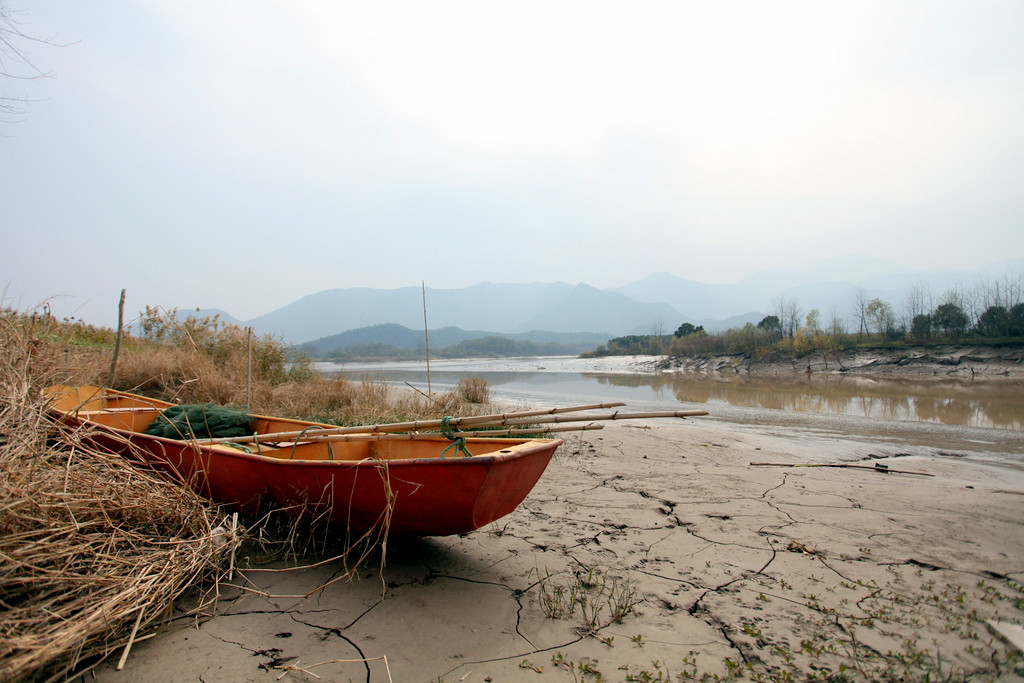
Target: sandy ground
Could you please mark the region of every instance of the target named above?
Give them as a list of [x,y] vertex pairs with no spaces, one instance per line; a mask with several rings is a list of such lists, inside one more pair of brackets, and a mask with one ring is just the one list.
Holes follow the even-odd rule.
[[[936,674],[972,674],[972,680],[1022,680],[1021,655],[989,630],[985,619],[1024,622],[1024,470],[1011,462],[1024,451],[1021,434],[986,431],[987,443],[973,432],[951,447],[917,443],[912,436],[890,440],[797,426],[748,425],[712,418],[609,425],[602,431],[568,439],[530,496],[514,513],[485,529],[463,536],[392,541],[383,569],[378,555],[352,579],[317,590],[342,572],[341,561],[290,572],[247,572],[234,580],[268,595],[223,587],[215,613],[198,621],[179,612],[160,635],[134,645],[122,671],[113,670],[120,652],[94,674],[101,681],[234,681],[315,680],[346,681],[568,681],[681,680],[742,669],[748,679],[776,680],[845,670],[845,680],[901,680],[922,667]],[[817,464],[847,462],[871,466],[877,461],[894,469],[927,472],[931,477],[848,468],[751,466],[752,462]]]

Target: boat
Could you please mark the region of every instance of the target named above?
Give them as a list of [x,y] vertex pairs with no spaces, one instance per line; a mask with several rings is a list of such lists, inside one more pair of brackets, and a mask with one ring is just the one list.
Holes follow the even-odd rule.
[[212,501],[239,512],[255,512],[275,505],[298,514],[311,515],[358,533],[380,527],[394,535],[439,536],[468,533],[508,515],[524,500],[539,479],[562,440],[543,438],[485,437],[446,438],[435,434],[339,434],[337,426],[253,414],[255,438],[230,441],[187,434],[175,439],[145,433],[150,424],[175,404],[104,387],[55,385],[45,390],[49,409],[65,431],[72,430],[91,445],[157,467]]

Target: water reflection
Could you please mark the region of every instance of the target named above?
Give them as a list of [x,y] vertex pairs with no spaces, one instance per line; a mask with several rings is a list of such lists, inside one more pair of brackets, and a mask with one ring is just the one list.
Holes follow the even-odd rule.
[[[1013,430],[1024,430],[1024,383],[957,380],[931,380],[924,382],[902,379],[886,379],[828,375],[697,377],[666,374],[647,375],[525,370],[477,371],[470,367],[430,373],[435,390],[453,386],[464,376],[483,376],[495,392],[508,398],[530,400],[549,398],[555,402],[595,402],[599,400],[623,400],[632,406],[643,403],[704,403],[818,414],[851,415],[874,419],[906,420]],[[372,370],[364,368],[357,372],[346,371],[346,375],[355,378],[368,377],[425,387],[427,374],[421,369],[396,369]]]
[[667,376],[603,376],[593,378],[600,383],[637,387],[646,385],[656,389],[670,389],[680,402],[719,403],[748,407],[822,414],[843,414],[890,420],[914,420],[947,424],[1020,430],[1024,424],[1024,387],[1019,383],[989,383],[953,380],[921,382],[829,376],[701,378]]

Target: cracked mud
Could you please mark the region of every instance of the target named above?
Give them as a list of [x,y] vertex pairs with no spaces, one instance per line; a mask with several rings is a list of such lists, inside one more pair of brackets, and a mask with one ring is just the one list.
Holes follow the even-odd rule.
[[[961,442],[946,447],[968,455],[952,459],[930,446],[904,442],[889,445],[853,436],[805,435],[693,421],[637,427],[614,424],[595,436],[569,438],[523,506],[496,524],[466,536],[391,541],[385,566],[363,566],[357,579],[334,583],[306,598],[268,597],[226,588],[212,616],[198,620],[178,615],[157,637],[135,644],[122,672],[108,664],[96,672],[98,680],[253,681],[294,680],[374,681],[666,680],[743,670],[766,681],[846,670],[863,680],[917,670],[961,671],[983,680],[1016,680],[1023,670],[1018,653],[985,628],[986,618],[1020,623],[1024,617],[1024,470],[984,459],[984,444]],[[246,574],[254,586],[271,596],[302,596],[331,580],[342,568],[336,563],[295,572]],[[868,458],[931,473],[928,478],[851,469],[750,467],[752,460],[790,463],[854,461]],[[1019,448],[1020,435],[993,434],[1002,452]]]

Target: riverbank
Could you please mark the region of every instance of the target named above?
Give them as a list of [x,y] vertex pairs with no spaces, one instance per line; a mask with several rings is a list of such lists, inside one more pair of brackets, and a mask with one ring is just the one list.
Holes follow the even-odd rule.
[[[675,680],[678,675],[729,674],[738,668],[769,681],[846,669],[847,680],[922,680],[922,672],[983,680],[1017,680],[1024,672],[1019,654],[993,633],[987,621],[1024,622],[1024,472],[1016,465],[986,460],[988,446],[974,438],[969,450],[950,452],[910,440],[890,443],[769,422],[744,428],[711,418],[608,425],[602,432],[569,438],[522,507],[490,527],[462,536],[389,542],[387,562],[367,565],[356,580],[325,585],[343,570],[341,561],[289,572],[243,572],[233,588],[222,585],[217,607],[200,620],[179,615],[163,634],[134,646],[122,672],[108,665],[96,673],[99,681],[300,680],[489,681]],[[812,467],[841,462],[867,468]],[[991,440],[1018,437],[986,430]]]
[[[472,370],[479,373],[517,371],[596,373],[601,374],[651,374],[666,373],[778,375],[823,374],[925,379],[995,379],[1024,380],[1024,348],[939,345],[896,349],[816,351],[798,355],[774,351],[761,355],[738,353],[705,354],[686,357],[675,357],[660,355],[621,355],[586,357],[557,356],[484,359],[480,358],[432,360],[430,366],[436,372]],[[320,373],[407,370],[425,369],[424,360],[347,363],[318,362],[313,365]]]
[[847,374],[924,379],[928,378],[995,379],[1024,380],[1024,347],[935,346],[899,349],[885,349],[824,351],[818,350],[800,355],[771,352],[761,356],[746,354],[712,354],[689,357],[667,357],[656,360],[644,360],[635,365],[638,371],[648,372],[709,373],[778,375],[806,373],[819,374]]

